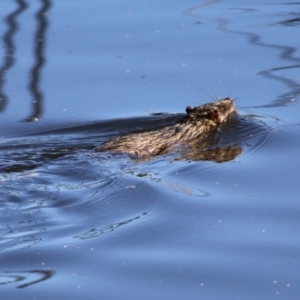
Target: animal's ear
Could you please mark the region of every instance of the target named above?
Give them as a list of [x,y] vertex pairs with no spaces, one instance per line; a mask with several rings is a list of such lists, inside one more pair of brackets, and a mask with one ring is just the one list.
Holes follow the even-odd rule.
[[193,112],[194,110],[191,106],[187,106],[186,109],[186,113],[189,114]]

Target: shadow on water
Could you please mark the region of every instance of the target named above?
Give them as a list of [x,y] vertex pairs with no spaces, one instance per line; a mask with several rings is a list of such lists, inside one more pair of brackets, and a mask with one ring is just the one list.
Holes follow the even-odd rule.
[[0,285],[5,285],[9,284],[14,283],[18,284],[17,288],[25,288],[32,285],[36,284],[49,279],[52,278],[55,273],[53,271],[49,270],[32,270],[30,271],[21,271],[17,272],[13,271],[8,271],[1,273],[0,274]]
[[[43,103],[44,97],[40,87],[42,70],[45,63],[45,49],[46,33],[48,25],[47,14],[52,5],[51,0],[41,0],[41,9],[36,13],[37,29],[34,40],[35,41],[34,50],[34,64],[30,72],[30,80],[28,86],[29,91],[32,96],[32,112],[29,117],[28,117],[23,120],[27,122],[34,121],[38,121],[43,112]],[[4,111],[9,101],[8,97],[3,90],[5,83],[5,76],[8,70],[14,65],[16,48],[14,42],[14,38],[19,28],[17,21],[17,19],[20,15],[23,12],[29,7],[25,0],[15,0],[17,8],[7,16],[6,21],[8,28],[2,39],[3,41],[5,51],[3,64],[0,68],[0,112]]]

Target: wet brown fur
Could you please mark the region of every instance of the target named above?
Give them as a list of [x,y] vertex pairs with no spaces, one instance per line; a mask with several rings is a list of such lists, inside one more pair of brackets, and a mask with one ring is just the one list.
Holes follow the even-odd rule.
[[198,141],[200,137],[218,128],[218,126],[226,121],[235,111],[235,106],[233,101],[230,97],[225,99],[203,105],[196,107],[186,107],[186,115],[180,120],[174,124],[158,130],[132,134],[116,137],[103,144],[98,150],[101,151],[111,151],[117,153],[127,153],[138,157],[145,158],[159,155],[174,151],[179,148],[188,146],[193,147],[195,141]]
[[158,130],[139,133],[135,133],[123,136],[116,137],[103,144],[98,150],[101,151],[110,151],[118,153],[126,153],[140,157],[149,157],[164,154],[179,146],[190,142],[198,138],[202,135],[217,128],[221,124],[227,120],[235,110],[235,106],[231,98],[225,98],[225,99],[195,107],[188,106],[186,109],[186,115],[176,123]]

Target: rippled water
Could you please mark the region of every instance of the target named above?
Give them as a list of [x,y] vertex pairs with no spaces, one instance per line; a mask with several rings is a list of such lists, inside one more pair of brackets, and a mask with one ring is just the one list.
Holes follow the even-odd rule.
[[[298,105],[300,86],[299,24],[300,8],[297,2],[260,2],[210,1],[206,2],[178,1],[170,3],[165,1],[108,3],[93,1],[7,1],[2,4],[0,31],[2,38],[0,73],[1,122],[0,167],[0,250],[1,264],[0,275],[1,295],[8,299],[51,299],[65,295],[80,299],[253,299],[298,299],[299,291],[300,243],[298,238],[299,220],[299,120]],[[114,136],[157,129],[177,121],[187,105],[198,105],[212,100],[207,94],[225,97],[229,94],[236,99],[238,114],[208,138],[214,148],[230,144],[242,151],[224,163],[205,155],[196,160],[179,157],[174,153],[159,156],[147,161],[137,160],[124,154],[95,151],[98,146]]]

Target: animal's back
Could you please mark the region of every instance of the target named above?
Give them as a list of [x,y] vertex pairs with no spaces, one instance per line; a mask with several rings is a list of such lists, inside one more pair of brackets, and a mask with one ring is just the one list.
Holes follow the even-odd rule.
[[97,150],[102,151],[110,151],[118,153],[126,153],[140,157],[147,157],[159,155],[166,153],[182,145],[185,146],[203,136],[205,133],[210,132],[226,121],[235,111],[235,107],[232,99],[226,97],[225,99],[193,108],[189,107],[186,108],[186,115],[180,120],[174,124],[158,130],[132,134],[116,137],[105,143]]

